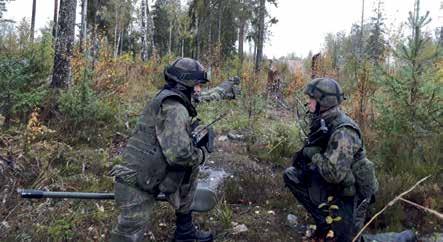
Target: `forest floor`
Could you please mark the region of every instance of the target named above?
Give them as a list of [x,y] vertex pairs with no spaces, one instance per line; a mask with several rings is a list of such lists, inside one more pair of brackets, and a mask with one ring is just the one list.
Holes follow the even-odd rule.
[[[60,137],[36,141],[29,147],[23,146],[23,132],[16,130],[0,135],[0,149],[3,159],[0,164],[1,179],[0,202],[0,241],[107,241],[111,227],[117,216],[113,201],[90,201],[45,199],[41,200],[23,200],[15,192],[17,188],[36,188],[63,191],[112,191],[112,178],[106,175],[113,164],[109,160],[121,151],[126,143],[127,137],[120,134],[113,135],[113,141],[98,148],[84,146],[72,147],[62,142]],[[252,155],[249,149],[261,149],[260,145],[250,146],[242,139],[243,135],[240,130],[228,131],[217,132],[216,143],[216,151],[209,155],[205,166],[215,170],[224,170],[227,174],[222,187],[219,204],[210,213],[196,214],[195,223],[202,228],[213,231],[217,241],[227,242],[232,241],[274,241],[278,242],[300,241],[306,230],[306,226],[312,222],[305,210],[296,201],[288,189],[284,187],[282,175],[284,169],[290,165],[290,158],[285,158],[283,163],[260,159]],[[173,209],[167,203],[158,203],[155,208],[145,241],[168,241],[175,230],[174,221],[175,217]],[[267,110],[267,122],[273,122],[277,111],[280,122],[294,122],[291,112],[279,110]],[[411,210],[406,213],[414,224],[424,224],[425,217],[420,217],[421,211]],[[427,234],[441,227],[441,223],[417,227]],[[288,223],[288,215],[292,217],[292,223]],[[437,184],[436,192],[440,191]]]

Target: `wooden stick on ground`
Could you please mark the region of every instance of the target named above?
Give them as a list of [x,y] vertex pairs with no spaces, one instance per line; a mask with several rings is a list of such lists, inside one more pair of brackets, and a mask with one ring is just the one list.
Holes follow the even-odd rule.
[[411,188],[397,196],[392,200],[382,209],[373,216],[363,227],[357,234],[352,241],[353,242],[357,241],[357,240],[361,235],[366,228],[381,214],[389,207],[396,203],[399,200],[405,195],[413,190],[421,183],[428,179],[428,178],[432,176],[430,175],[426,177],[425,177],[420,180],[414,185]]
[[429,208],[423,206],[419,204],[413,202],[409,200],[403,198],[399,198],[399,200],[400,200],[414,206],[423,210],[429,213],[436,215],[438,218],[443,220],[443,214],[440,213],[436,211]]

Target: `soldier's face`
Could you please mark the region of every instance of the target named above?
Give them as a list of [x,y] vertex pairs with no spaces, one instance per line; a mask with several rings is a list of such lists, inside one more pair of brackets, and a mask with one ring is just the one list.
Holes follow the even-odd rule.
[[194,94],[196,95],[200,95],[201,91],[201,89],[202,89],[200,84],[198,84],[194,86]]
[[308,103],[308,108],[311,113],[314,113],[316,108],[317,102],[316,100],[310,97],[309,96]]

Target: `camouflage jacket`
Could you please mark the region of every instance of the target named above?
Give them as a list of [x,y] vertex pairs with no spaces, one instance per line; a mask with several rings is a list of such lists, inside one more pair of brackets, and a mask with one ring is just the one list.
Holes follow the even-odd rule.
[[321,116],[326,122],[330,133],[321,148],[322,152],[317,153],[312,156],[312,162],[317,166],[320,173],[325,180],[330,183],[337,184],[342,183],[353,184],[355,180],[352,174],[352,166],[355,161],[365,158],[365,153],[358,126],[348,117],[337,108],[334,108],[322,114]]
[[145,191],[153,191],[159,183],[163,181],[166,175],[172,170],[193,169],[204,161],[204,154],[202,150],[194,146],[191,137],[191,117],[196,115],[195,110],[190,102],[183,94],[166,89],[158,93],[156,97],[146,106],[122,155],[123,160],[123,164],[114,166],[110,174],[115,176],[121,181],[130,184],[136,184]]
[[193,145],[191,135],[191,118],[186,108],[179,102],[173,99],[166,99],[163,103],[160,111],[157,116],[157,120],[155,129],[158,141],[168,164],[171,166],[179,165],[180,166],[195,166],[201,163],[203,159],[203,155],[201,149],[195,148]]

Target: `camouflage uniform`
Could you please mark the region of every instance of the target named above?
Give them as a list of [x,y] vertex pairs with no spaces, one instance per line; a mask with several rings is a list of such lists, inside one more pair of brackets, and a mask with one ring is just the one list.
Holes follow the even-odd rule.
[[[374,194],[379,187],[375,177],[373,164],[366,157],[360,129],[356,123],[337,107],[343,101],[341,90],[336,82],[330,79],[315,79],[309,84],[318,84],[323,81],[327,84],[319,87],[323,93],[319,95],[311,90],[306,91],[311,97],[316,98],[318,106],[316,112],[312,117],[310,134],[304,146],[294,157],[294,164],[284,172],[284,179],[285,183],[297,199],[308,211],[313,217],[317,226],[317,235],[322,239],[330,229],[334,232],[336,241],[351,241],[354,235],[363,224],[367,208]],[[318,207],[325,202],[327,207],[333,204],[338,206],[338,210],[330,210]],[[328,215],[333,218],[340,217],[340,221],[327,222]],[[334,95],[332,99],[328,97],[328,93]],[[332,88],[327,88],[332,82]],[[326,103],[322,101],[326,98],[328,99]],[[328,201],[329,196],[332,200]]]
[[239,77],[233,77],[223,82],[219,85],[215,87],[208,90],[203,91],[200,95],[194,97],[196,102],[202,102],[217,101],[227,99],[234,99],[240,94],[240,90],[238,86],[240,84],[240,80]]
[[[165,195],[169,203],[175,208],[177,216],[177,223],[176,238],[178,233],[188,233],[195,237],[196,230],[192,223],[191,206],[197,184],[198,166],[205,160],[204,150],[193,145],[191,134],[191,121],[197,114],[190,100],[191,96],[190,88],[179,83],[170,81],[146,107],[138,122],[133,135],[129,140],[126,148],[122,155],[125,164],[115,166],[110,173],[116,176],[115,193],[115,200],[121,212],[118,218],[118,222],[111,232],[111,241],[115,242],[132,241],[142,241],[154,204],[158,195]],[[212,239],[203,241],[212,241]]]

